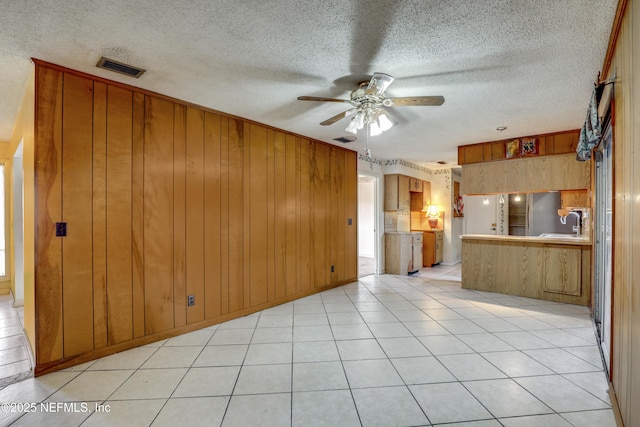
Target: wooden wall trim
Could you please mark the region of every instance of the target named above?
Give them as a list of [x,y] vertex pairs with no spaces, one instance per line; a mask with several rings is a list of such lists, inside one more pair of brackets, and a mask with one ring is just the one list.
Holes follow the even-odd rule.
[[600,79],[607,79],[609,75],[611,65],[614,55],[622,23],[627,7],[628,0],[619,0],[611,31],[607,49],[601,72]]

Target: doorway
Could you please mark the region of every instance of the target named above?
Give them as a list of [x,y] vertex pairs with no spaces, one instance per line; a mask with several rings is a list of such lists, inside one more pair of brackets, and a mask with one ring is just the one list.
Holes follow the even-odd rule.
[[358,276],[363,277],[377,273],[378,257],[378,226],[377,202],[378,182],[378,177],[370,175],[359,174],[358,179],[358,259],[359,263]]
[[607,126],[599,150],[595,152],[596,170],[595,237],[595,295],[594,320],[596,327],[600,346],[606,369],[610,374],[611,340],[611,330],[612,256],[613,232],[613,168],[612,135],[611,126]]

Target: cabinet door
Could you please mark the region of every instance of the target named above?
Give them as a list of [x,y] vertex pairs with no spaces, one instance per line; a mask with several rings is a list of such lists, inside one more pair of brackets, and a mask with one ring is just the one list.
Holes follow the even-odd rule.
[[436,247],[435,233],[431,232],[423,232],[423,266],[430,267],[436,263],[436,255],[435,251]]
[[545,245],[544,250],[545,275],[544,280],[544,292],[581,296],[581,275],[582,263],[581,249],[579,246],[575,247],[556,245]]
[[435,252],[435,262],[433,263],[438,263],[442,262],[443,258],[443,240],[441,239],[436,239],[435,242],[435,247],[436,245]]
[[423,200],[423,209],[426,211],[427,208],[431,202],[431,182],[429,181],[423,181],[423,194],[422,192]]
[[590,207],[591,203],[590,204],[589,194],[588,190],[566,190],[560,191],[561,197],[561,207]]
[[384,176],[384,187],[385,191],[384,204],[384,211],[396,211],[399,209],[398,200],[398,181],[399,175],[395,174],[388,174]]
[[410,178],[409,183],[410,191],[413,192],[417,192],[422,193],[423,189],[423,187],[422,180],[415,178]]
[[409,189],[410,189],[409,185],[410,177],[403,175],[398,175],[398,210],[410,210],[410,193]]

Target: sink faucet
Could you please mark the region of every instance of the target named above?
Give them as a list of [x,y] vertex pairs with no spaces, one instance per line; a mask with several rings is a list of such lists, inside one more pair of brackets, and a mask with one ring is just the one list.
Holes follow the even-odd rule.
[[576,225],[572,227],[572,231],[576,233],[576,237],[579,237],[581,234],[581,214],[577,212],[573,211],[570,211],[566,216],[562,216],[560,217],[560,221],[562,224],[566,224],[566,221],[567,217],[572,215],[576,216]]

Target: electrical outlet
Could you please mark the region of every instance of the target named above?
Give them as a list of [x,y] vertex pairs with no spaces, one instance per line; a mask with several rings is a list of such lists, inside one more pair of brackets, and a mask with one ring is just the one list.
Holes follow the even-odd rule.
[[195,295],[188,295],[188,302],[187,300],[188,306],[194,306],[195,304]]
[[56,232],[56,236],[61,237],[63,237],[67,235],[67,223],[65,222],[56,222],[55,227]]
[[332,273],[335,272],[335,268],[333,264],[331,267],[331,271]]

